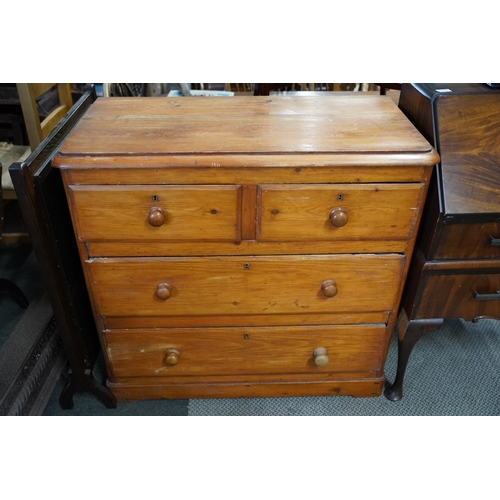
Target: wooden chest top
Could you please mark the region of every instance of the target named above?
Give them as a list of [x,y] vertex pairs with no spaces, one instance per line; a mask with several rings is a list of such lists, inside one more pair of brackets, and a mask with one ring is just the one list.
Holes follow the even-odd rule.
[[71,158],[86,157],[140,156],[239,155],[302,155],[313,154],[339,156],[350,154],[381,157],[388,154],[424,155],[426,166],[436,160],[433,149],[388,97],[362,95],[358,96],[291,97],[286,96],[213,98],[118,98],[98,99],[79,123],[62,146],[56,163],[71,163]]

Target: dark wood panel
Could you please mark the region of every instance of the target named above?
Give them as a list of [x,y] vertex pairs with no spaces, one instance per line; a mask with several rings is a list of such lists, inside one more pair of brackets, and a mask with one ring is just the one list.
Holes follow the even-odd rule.
[[500,94],[478,94],[465,97],[458,95],[444,95],[435,101],[438,133],[438,146],[441,159],[442,183],[445,214],[471,214],[498,213],[500,204],[500,171],[498,167],[500,163]]
[[[416,319],[431,318],[454,318],[458,317],[470,321],[479,316],[484,316],[500,318],[500,299],[500,294],[495,293],[500,290],[500,268],[497,274],[458,274],[436,275],[432,274],[426,276]],[[478,300],[474,297],[476,293],[482,296],[488,294],[493,297],[488,300]]]
[[433,254],[433,259],[500,259],[500,222],[490,222],[484,223],[476,222],[478,223],[460,224],[453,224],[443,225],[436,240],[435,247]]

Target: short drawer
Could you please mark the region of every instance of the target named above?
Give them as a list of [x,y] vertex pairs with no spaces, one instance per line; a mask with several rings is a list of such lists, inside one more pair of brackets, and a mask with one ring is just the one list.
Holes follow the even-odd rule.
[[105,333],[106,353],[114,377],[149,377],[254,374],[347,373],[375,373],[381,369],[385,326],[322,326],[318,327],[218,328],[154,330],[136,330],[110,331]]
[[436,241],[435,247],[431,257],[433,259],[496,259],[500,258],[500,223],[496,222],[478,223],[449,224],[442,227]]
[[240,208],[240,186],[164,186],[148,185],[132,186],[79,186],[69,186],[70,203],[74,206],[73,215],[76,225],[77,236],[80,241],[125,241],[131,243],[150,241],[239,241],[241,237]]
[[402,183],[404,184],[360,184],[282,185],[264,184],[259,186],[258,197],[259,217],[257,227],[257,239],[261,241],[312,241],[328,240],[332,241],[353,240],[388,240],[393,239],[405,241],[410,235],[419,204],[422,188],[421,184]]
[[447,274],[430,274],[425,277],[420,300],[414,319],[431,318],[462,318],[468,321],[481,316],[500,318],[500,266],[497,273],[479,271],[474,274],[465,273]]
[[187,316],[212,316],[281,315],[329,313],[364,313],[372,311],[389,311],[393,309],[399,289],[404,257],[396,254],[384,255],[292,256],[236,257],[94,259],[85,264],[99,315],[108,317]]

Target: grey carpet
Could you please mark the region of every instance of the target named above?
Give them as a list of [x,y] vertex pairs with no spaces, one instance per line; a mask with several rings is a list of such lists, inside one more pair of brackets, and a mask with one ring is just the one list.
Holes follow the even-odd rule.
[[[487,320],[474,324],[460,320],[447,320],[440,330],[430,333],[419,341],[414,348],[406,373],[403,399],[398,402],[389,401],[383,396],[376,398],[357,398],[341,396],[277,398],[205,399],[189,400],[188,416],[460,416],[475,416],[500,415],[500,323],[492,320]],[[396,372],[397,354],[397,336],[393,335],[386,365],[386,377],[392,381]]]

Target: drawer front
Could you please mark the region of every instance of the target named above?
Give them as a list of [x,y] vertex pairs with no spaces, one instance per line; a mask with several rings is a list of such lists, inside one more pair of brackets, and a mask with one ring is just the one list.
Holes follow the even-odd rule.
[[421,192],[421,184],[374,184],[276,185],[259,185],[258,202],[260,216],[257,227],[257,239],[262,241],[353,240],[382,240],[395,239],[406,240],[409,236],[418,206]]
[[398,292],[404,257],[393,255],[298,256],[171,258],[93,259],[86,264],[97,309],[99,315],[108,317],[131,316],[162,316],[275,315],[381,311],[390,311],[394,306]]
[[69,195],[75,206],[77,233],[80,241],[120,241],[133,242],[156,241],[240,241],[240,186],[126,186],[69,186]]
[[454,224],[442,226],[432,258],[437,259],[496,259],[500,258],[500,223],[494,222],[486,223]]
[[[177,376],[293,373],[294,374],[330,372],[356,373],[376,372],[381,369],[385,328],[381,326],[352,326],[330,327],[319,327],[255,328],[218,328],[155,330],[127,330],[106,332],[106,352],[114,377],[148,377]],[[321,347],[325,350],[314,352]]]
[[464,274],[428,275],[425,280],[419,306],[417,310],[415,319],[428,318],[462,318],[469,321],[479,316],[488,316],[500,318],[500,267],[499,272],[494,274]]

